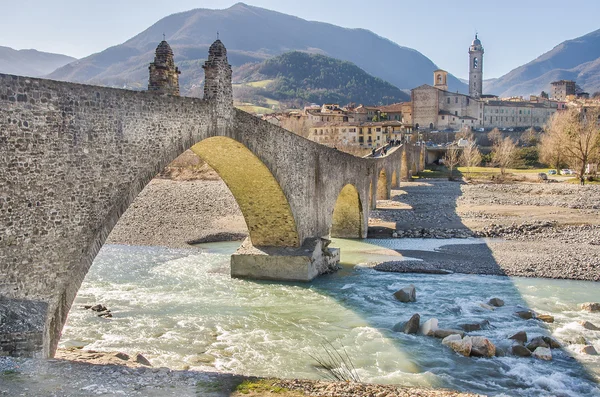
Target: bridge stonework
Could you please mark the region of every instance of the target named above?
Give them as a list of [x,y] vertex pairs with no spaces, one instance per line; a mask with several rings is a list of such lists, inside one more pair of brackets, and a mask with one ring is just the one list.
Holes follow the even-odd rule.
[[[169,96],[0,74],[0,354],[53,357],[68,312],[84,277],[111,230],[136,196],[154,176],[184,151],[193,147],[210,163],[218,163],[217,169],[240,204],[256,193],[257,185],[243,185],[236,175],[245,172],[245,165],[234,160],[238,154],[248,151],[247,161],[264,167],[275,196],[282,194],[276,203],[279,215],[271,217],[264,207],[241,206],[250,232],[250,241],[245,242],[237,258],[256,256],[256,265],[276,276],[263,278],[280,278],[280,267],[324,261],[331,255],[323,239],[337,232],[346,237],[366,237],[370,202],[375,203],[379,175],[383,169],[389,179],[386,188],[388,198],[394,171],[400,176],[402,155],[407,148],[401,147],[380,159],[361,159],[315,143],[234,108],[231,96],[231,74],[227,71],[226,54],[211,77],[219,81],[207,81],[208,87],[227,87],[224,91],[215,91],[206,99]],[[305,261],[264,260],[283,246],[292,249],[313,248]],[[344,193],[360,208],[334,213],[340,193],[348,184],[355,189],[355,195]],[[334,226],[345,212],[354,218],[343,226]],[[266,235],[261,231],[279,228],[284,236]],[[230,155],[231,162],[224,161],[213,153]],[[305,280],[315,277],[314,271],[306,273]],[[328,269],[316,263],[317,273]],[[260,241],[261,246],[252,246],[252,240]]]

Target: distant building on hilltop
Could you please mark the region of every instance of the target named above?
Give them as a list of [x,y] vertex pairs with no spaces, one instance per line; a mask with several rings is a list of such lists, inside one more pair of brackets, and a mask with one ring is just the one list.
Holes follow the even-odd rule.
[[562,80],[556,81],[551,83],[552,87],[552,99],[559,101],[565,101],[567,98],[567,96],[576,95],[576,82],[568,80]]

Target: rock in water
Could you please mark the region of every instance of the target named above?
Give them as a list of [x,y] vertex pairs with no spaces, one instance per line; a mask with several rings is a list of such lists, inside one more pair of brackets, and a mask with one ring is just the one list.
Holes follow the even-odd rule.
[[527,342],[527,335],[525,331],[521,331],[508,338],[510,339],[518,341],[524,344],[525,343]]
[[412,316],[405,324],[403,328],[403,332],[407,334],[415,334],[419,331],[420,325],[420,315],[417,313]]
[[498,298],[493,298],[489,300],[488,304],[495,307],[500,307],[504,306],[504,301]]
[[520,312],[516,312],[516,315],[525,320],[531,319],[534,317],[534,313],[531,311],[518,311]]
[[400,290],[394,293],[394,297],[398,300],[405,303],[410,302],[415,302],[416,300],[416,290],[415,286],[411,284],[411,285]]
[[598,355],[598,353],[595,348],[595,347],[591,345],[587,345],[587,346],[582,347],[580,351],[582,354],[593,355]]
[[461,331],[462,330],[446,329],[437,329],[436,331],[435,329],[433,336],[437,338],[443,339],[451,335],[459,335],[461,338],[465,336],[465,332]]
[[480,303],[479,305],[483,308],[487,310],[493,311],[494,309],[495,311],[495,307],[484,303]]
[[547,344],[548,344],[551,349],[560,348],[561,348],[561,344],[555,339],[551,337],[546,336],[542,336],[543,341]]
[[135,358],[135,360],[136,362],[145,366],[152,366],[150,362],[141,354],[138,353]]
[[420,330],[423,335],[429,336],[433,336],[435,331],[438,329],[438,320],[434,318],[431,319],[422,324]]
[[122,360],[124,360],[126,361],[130,359],[130,356],[125,353],[119,352],[117,354],[116,352],[114,356]]
[[580,323],[585,329],[595,331],[600,331],[600,328],[593,324],[587,321],[581,321]]
[[599,312],[600,310],[600,303],[595,303],[587,302],[589,303],[584,303],[581,305],[581,309],[585,311],[592,312]]
[[548,361],[552,360],[552,354],[550,349],[546,347],[538,347],[533,351],[532,355],[537,358],[540,359]]
[[442,344],[443,344],[451,348],[456,352],[464,356],[469,357],[471,353],[472,342],[470,337],[461,338],[459,334],[454,334],[448,336],[442,340]]
[[531,351],[535,351],[535,350],[540,347],[547,348],[551,347],[544,341],[543,337],[536,337],[531,340],[531,341],[527,346],[527,348]]
[[543,315],[538,315],[536,318],[541,321],[548,323],[554,323],[554,317],[550,315],[546,314],[541,314]]
[[496,352],[496,348],[494,344],[488,339],[483,337],[475,336],[471,338],[472,345],[471,352],[471,356],[478,357],[494,357]]
[[532,355],[531,351],[525,347],[521,345],[515,345],[513,346],[512,347],[512,354],[519,357],[528,357]]

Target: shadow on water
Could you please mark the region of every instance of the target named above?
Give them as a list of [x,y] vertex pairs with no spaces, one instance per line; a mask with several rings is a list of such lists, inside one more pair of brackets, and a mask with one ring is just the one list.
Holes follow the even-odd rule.
[[[503,393],[514,395],[596,396],[600,394],[594,374],[565,349],[552,349],[553,361],[512,356],[509,337],[520,331],[526,331],[530,341],[536,336],[551,336],[552,330],[569,328],[569,324],[551,325],[535,319],[524,320],[514,313],[529,310],[531,306],[548,307],[547,301],[561,295],[561,288],[591,288],[573,294],[577,298],[594,297],[593,291],[598,288],[596,283],[533,279],[508,278],[484,240],[476,239],[369,239],[370,251],[376,255],[385,255],[388,248],[403,255],[400,261],[392,257],[376,268],[397,270],[402,273],[380,272],[369,267],[353,266],[365,259],[352,253],[353,244],[361,244],[359,251],[365,252],[364,242],[335,241],[342,249],[343,268],[340,272],[317,279],[309,287],[334,298],[340,304],[360,315],[371,327],[380,331],[405,357],[415,371],[433,374],[433,385],[493,395]],[[413,208],[404,210],[377,210],[375,216],[386,222],[395,222],[397,229],[467,229],[456,212],[457,201],[461,194],[460,183],[451,183],[443,189],[433,186],[415,188],[408,183],[401,188],[408,194],[396,195],[391,200],[401,201]],[[500,357],[490,359],[461,357],[441,344],[441,340],[430,337],[409,335],[391,330],[395,324],[407,321],[414,313],[419,313],[422,322],[435,317],[443,329],[460,329],[463,324],[483,324],[482,329],[467,334],[488,337],[498,348]],[[417,303],[401,303],[392,296],[394,292],[411,284],[417,288]],[[577,318],[578,304],[585,301],[565,301],[560,302],[571,322]],[[505,300],[505,306],[491,310],[484,306],[492,297]],[[449,275],[426,274],[433,269],[445,269],[454,273]],[[402,211],[411,211],[410,216],[403,216]],[[443,216],[443,227],[437,222]],[[435,194],[446,196],[435,199]],[[539,302],[532,301],[533,295]]]
[[[318,376],[307,353],[319,352],[320,344],[327,341],[346,349],[363,381],[419,386],[428,385],[493,395],[556,396],[595,396],[600,394],[594,376],[583,363],[571,358],[568,350],[554,349],[552,362],[509,355],[490,359],[461,357],[432,337],[393,332],[394,325],[407,320],[415,313],[420,313],[422,322],[437,317],[441,328],[458,328],[461,324],[490,323],[483,329],[469,334],[487,337],[501,349],[510,349],[508,337],[519,331],[526,331],[529,339],[569,328],[561,323],[561,330],[536,320],[523,320],[513,313],[531,307],[548,307],[555,299],[554,291],[569,285],[569,281],[506,278],[490,249],[482,240],[373,239],[364,241],[336,240],[342,248],[342,269],[337,273],[320,277],[309,284],[259,282],[228,278],[227,258],[240,243],[203,244],[212,253],[191,254],[186,250],[173,250],[154,247],[105,247],[87,276],[93,281],[74,305],[65,334],[75,341],[79,336],[88,348],[110,351],[124,349],[176,355],[186,363],[213,354],[217,361],[203,362],[204,368],[263,375],[276,367],[276,376],[287,378]],[[462,192],[457,182],[444,190],[423,194],[409,184],[402,187],[409,194],[393,197],[410,205],[415,212],[405,217],[401,211],[377,211],[375,216],[404,228],[436,226],[430,211],[433,194],[453,195],[454,200],[438,200],[437,210],[447,215],[446,220],[453,228],[464,227],[456,212],[456,201]],[[428,263],[456,272],[449,275],[381,272],[355,263],[375,261],[396,263],[415,269]],[[578,316],[576,303],[597,286],[593,283],[573,282],[575,300],[560,301],[560,315],[567,319]],[[90,303],[100,298],[117,308],[113,321],[99,320],[74,306]],[[394,299],[393,292],[410,284],[417,287],[417,302],[405,304]],[[494,296],[503,299],[506,305],[493,311],[480,306]],[[85,321],[88,334],[78,334],[72,330]],[[194,265],[204,260],[214,261],[203,267]],[[156,366],[170,364],[158,357]],[[530,301],[537,294],[542,302]]]

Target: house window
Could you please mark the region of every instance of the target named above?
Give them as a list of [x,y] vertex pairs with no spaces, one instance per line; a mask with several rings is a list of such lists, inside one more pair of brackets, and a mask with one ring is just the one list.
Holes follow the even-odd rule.
[[456,112],[455,110],[455,116],[459,115],[458,114],[457,110]]
[[442,115],[441,119],[444,120],[445,120],[445,116]]
[[455,103],[458,103],[458,97],[455,97]]
[[450,104],[450,98],[448,97],[447,99],[447,103]]

